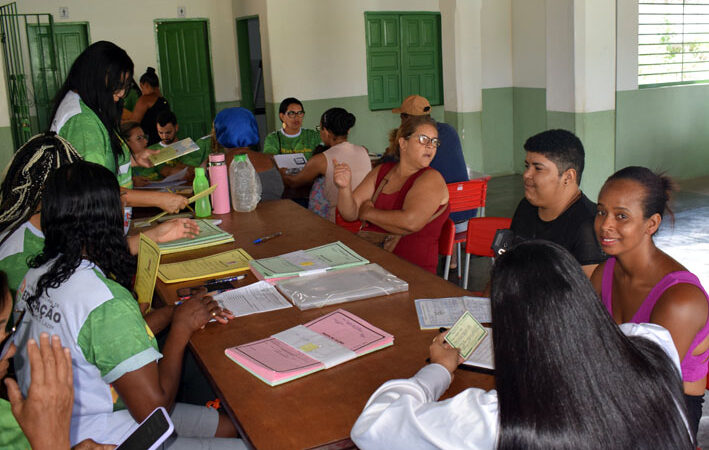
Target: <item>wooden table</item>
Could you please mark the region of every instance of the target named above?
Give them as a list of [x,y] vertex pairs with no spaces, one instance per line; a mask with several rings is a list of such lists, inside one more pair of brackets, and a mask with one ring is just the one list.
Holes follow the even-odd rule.
[[[370,395],[385,381],[396,378],[408,378],[424,365],[434,331],[420,331],[413,299],[469,295],[469,292],[358,238],[349,232],[317,216],[288,200],[261,203],[254,212],[215,216],[223,220],[221,227],[234,233],[235,243],[186,254],[169,255],[164,259],[169,262],[241,247],[256,259],[312,247],[339,240],[369,260],[375,262],[409,283],[409,292],[304,311],[293,308],[236,318],[227,325],[211,324],[193,335],[190,345],[230,416],[247,442],[257,449],[308,448],[322,446],[329,448],[348,448],[352,446],[349,436],[350,430]],[[224,356],[225,348],[257,340],[313,319],[341,307],[357,315],[395,336],[393,346],[279,386],[270,387]],[[492,375],[459,370],[447,395],[451,396],[470,386],[492,389],[494,382]],[[164,301],[174,302],[178,287],[200,285],[200,281],[167,285],[158,280],[156,291]],[[257,245],[252,244],[252,240],[281,230],[284,235]],[[238,285],[254,283],[255,277],[249,271],[247,278]]]

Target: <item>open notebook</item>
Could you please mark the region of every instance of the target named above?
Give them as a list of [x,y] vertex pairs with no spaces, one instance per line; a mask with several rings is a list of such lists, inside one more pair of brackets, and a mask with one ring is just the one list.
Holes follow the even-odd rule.
[[226,349],[225,355],[264,382],[272,386],[282,384],[321,370],[329,368],[368,353],[393,345],[394,337],[360,318],[342,309],[338,309],[303,325],[294,327],[261,340]]

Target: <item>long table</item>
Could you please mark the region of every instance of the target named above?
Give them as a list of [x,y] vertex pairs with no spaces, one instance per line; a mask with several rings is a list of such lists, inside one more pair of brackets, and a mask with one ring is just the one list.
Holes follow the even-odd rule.
[[[369,397],[383,382],[396,378],[408,378],[424,365],[432,338],[437,332],[420,330],[413,299],[467,295],[469,292],[370,244],[288,200],[261,203],[254,212],[213,216],[223,220],[221,227],[235,234],[235,243],[187,253],[165,256],[163,262],[171,262],[224,251],[230,248],[243,248],[255,259],[313,247],[339,240],[372,262],[376,263],[409,283],[409,292],[302,311],[295,307],[237,318],[226,325],[212,323],[192,336],[190,345],[231,418],[248,444],[257,449],[310,448],[350,448],[349,432]],[[254,341],[314,319],[337,308],[344,308],[395,336],[393,346],[279,386],[270,387],[227,358],[224,353],[225,348]],[[489,374],[459,370],[446,396],[451,396],[470,386],[492,389],[495,379]],[[167,304],[176,301],[176,290],[181,287],[199,285],[199,281],[166,285],[158,280],[156,288],[158,294]],[[260,244],[253,244],[254,239],[280,231],[283,235]],[[246,279],[237,284],[244,285],[257,281],[249,271]]]

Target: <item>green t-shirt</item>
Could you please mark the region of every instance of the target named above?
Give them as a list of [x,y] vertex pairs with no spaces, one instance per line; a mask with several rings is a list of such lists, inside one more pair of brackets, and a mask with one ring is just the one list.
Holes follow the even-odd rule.
[[277,130],[269,134],[265,139],[263,152],[267,154],[278,154],[301,153],[305,155],[306,159],[310,159],[314,150],[321,142],[320,134],[314,130],[301,128],[300,133],[296,136],[286,136],[282,130]]
[[127,144],[122,141],[122,153],[118,160],[118,168],[114,157],[108,132],[98,116],[80,99],[78,94],[70,91],[65,96],[58,108],[52,123],[51,129],[69,141],[83,158],[85,160],[102,165],[116,175],[119,185],[124,188],[132,189],[132,172],[130,162],[130,154]]
[[37,255],[42,251],[44,243],[44,237],[42,232],[36,228],[29,222],[25,222],[7,238],[0,248],[0,271],[6,272],[10,291],[14,298],[17,289],[20,285],[26,274],[29,269],[27,262],[29,258]]
[[11,406],[9,402],[3,399],[0,399],[0,448],[5,449],[19,450],[20,449],[31,449],[30,445],[13,415],[11,411]]

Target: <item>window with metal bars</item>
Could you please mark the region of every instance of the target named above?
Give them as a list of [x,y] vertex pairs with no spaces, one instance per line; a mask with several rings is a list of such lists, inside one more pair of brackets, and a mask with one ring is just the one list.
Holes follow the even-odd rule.
[[709,82],[709,0],[639,0],[638,5],[638,87],[652,87],[668,85]]

